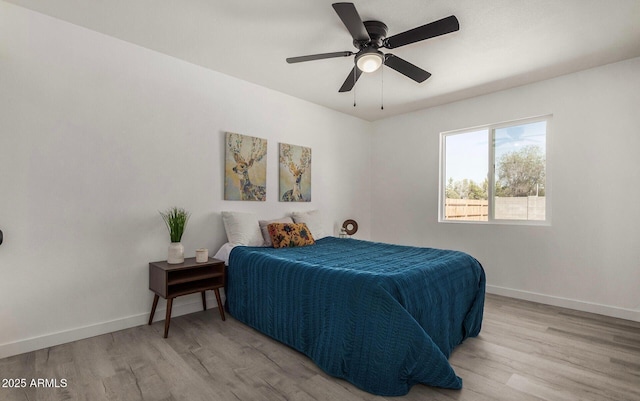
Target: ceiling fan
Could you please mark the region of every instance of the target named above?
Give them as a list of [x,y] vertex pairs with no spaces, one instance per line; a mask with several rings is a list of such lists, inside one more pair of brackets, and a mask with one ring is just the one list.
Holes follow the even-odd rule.
[[351,90],[362,73],[375,71],[383,64],[419,83],[424,81],[430,77],[430,73],[401,58],[390,53],[381,53],[380,48],[392,49],[431,38],[454,32],[459,30],[459,22],[455,16],[450,16],[386,38],[388,27],[381,21],[362,21],[353,3],[332,3],[334,9],[352,36],[354,46],[358,49],[356,53],[349,51],[326,53],[287,58],[287,63],[294,63],[331,58],[355,56],[355,65],[338,92],[347,92]]

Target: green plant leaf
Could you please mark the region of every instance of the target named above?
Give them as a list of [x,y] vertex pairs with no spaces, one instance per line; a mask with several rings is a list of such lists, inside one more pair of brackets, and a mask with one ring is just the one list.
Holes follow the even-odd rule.
[[190,213],[185,210],[186,209],[175,207],[170,208],[164,212],[159,212],[161,215],[169,231],[171,242],[180,242],[186,226],[188,221],[190,217]]

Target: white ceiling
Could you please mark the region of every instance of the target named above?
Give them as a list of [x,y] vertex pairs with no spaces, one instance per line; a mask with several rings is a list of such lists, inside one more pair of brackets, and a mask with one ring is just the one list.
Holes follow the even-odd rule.
[[[353,57],[328,59],[288,65],[284,58],[319,53],[354,50],[351,37],[327,0],[32,0],[5,0],[12,3],[269,88],[371,121],[382,118],[549,78],[597,66],[640,56],[640,0],[355,0],[355,5],[363,20],[381,20],[389,26],[389,36],[454,14],[460,22],[460,31],[393,50],[395,54],[434,74],[420,85],[388,68],[371,74],[363,74],[357,83],[355,92],[357,107],[353,107],[354,93],[338,93],[338,89],[353,66]],[[385,110],[380,110],[382,94]]]

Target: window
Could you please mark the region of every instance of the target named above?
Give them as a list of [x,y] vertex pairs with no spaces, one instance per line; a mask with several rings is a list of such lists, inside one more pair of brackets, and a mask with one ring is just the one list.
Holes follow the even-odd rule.
[[534,224],[548,224],[550,220],[549,199],[549,178],[547,174],[547,135],[551,116],[546,116],[445,133],[441,133],[441,147],[439,221],[450,222],[479,222]]

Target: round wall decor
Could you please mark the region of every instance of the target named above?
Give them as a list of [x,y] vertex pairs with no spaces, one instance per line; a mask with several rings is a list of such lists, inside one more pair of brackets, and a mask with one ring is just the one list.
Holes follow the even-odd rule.
[[352,235],[356,233],[358,229],[358,225],[356,221],[351,219],[349,219],[344,221],[342,227],[346,233],[348,235]]

